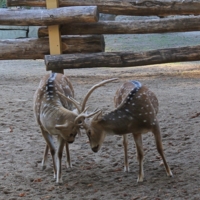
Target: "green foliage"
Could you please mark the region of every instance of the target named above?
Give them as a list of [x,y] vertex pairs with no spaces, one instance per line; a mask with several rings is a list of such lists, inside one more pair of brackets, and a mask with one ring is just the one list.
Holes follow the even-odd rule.
[[7,7],[6,4],[6,0],[0,0],[0,8],[6,8]]

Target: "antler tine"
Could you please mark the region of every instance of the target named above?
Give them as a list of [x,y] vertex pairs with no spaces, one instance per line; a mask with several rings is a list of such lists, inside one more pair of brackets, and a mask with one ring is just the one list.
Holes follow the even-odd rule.
[[86,107],[82,113],[84,113],[88,110],[89,106],[87,107]]
[[[75,120],[75,124],[77,124],[77,123],[80,119],[85,118],[83,119],[91,117],[100,112],[102,111],[99,109],[95,111],[89,114],[87,114],[83,112],[76,117]],[[87,107],[84,111],[89,108]]]
[[76,104],[80,106],[81,105],[80,102],[79,102],[72,97],[70,96],[69,98],[75,102]]
[[85,107],[87,101],[92,92],[97,88],[104,85],[105,84],[119,79],[117,78],[113,78],[111,79],[105,80],[93,86],[88,92],[85,96],[83,101],[81,111],[83,111]]
[[79,114],[80,112],[81,114],[81,110],[80,103],[73,98],[68,96],[68,97],[61,93],[62,92],[57,91],[57,93],[72,103],[73,103],[76,108],[77,108]]

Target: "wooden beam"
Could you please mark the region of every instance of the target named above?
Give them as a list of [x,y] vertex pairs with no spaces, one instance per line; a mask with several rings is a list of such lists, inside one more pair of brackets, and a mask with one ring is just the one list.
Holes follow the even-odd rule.
[[[25,38],[21,39],[12,39],[0,40],[0,60],[22,59],[44,59],[44,56],[50,54],[49,45],[49,39],[47,38],[38,38],[40,39],[32,38]],[[105,44],[104,37],[103,35],[87,35],[83,36],[62,36],[61,41],[62,48],[63,54],[76,53],[85,53],[104,52],[105,48]]]
[[[186,17],[176,18],[168,18],[148,20],[144,20],[124,21],[120,22],[116,21],[102,21],[94,23],[72,23],[61,25],[60,29],[61,35],[73,35],[96,34],[141,34],[154,33],[179,32],[196,31],[200,31],[200,16],[193,16],[189,17],[185,16]],[[38,37],[44,37],[48,36],[48,31],[47,27],[40,27],[38,30]]]
[[[60,0],[60,7],[73,6],[98,6],[99,12],[104,13],[120,15],[138,15],[142,16],[155,15],[161,16],[174,15],[187,15],[191,14],[198,15],[200,14],[200,1],[198,0],[183,1],[181,0],[122,0],[86,0],[82,1],[76,0]],[[45,0],[37,0],[39,1],[31,0],[7,0],[8,7],[9,6],[32,6],[45,7]]]
[[[54,25],[52,26],[48,26],[49,42],[49,47],[51,56],[52,55],[57,55],[62,54],[61,37],[60,32],[59,25]],[[58,8],[59,6],[59,1],[57,0],[46,0],[46,8],[49,9]],[[56,69],[52,70],[53,72],[62,73],[64,74],[64,70],[63,69],[59,69],[55,68]]]
[[51,9],[48,10],[44,9],[31,10],[29,9],[19,9],[15,10],[11,9],[1,9],[0,7],[0,25],[8,25],[27,26],[41,26],[45,25],[47,26],[52,25],[56,25],[70,23],[76,23],[97,22],[99,17],[98,14],[97,7],[95,6],[81,6],[79,7],[67,7]]
[[47,55],[45,57],[46,70],[52,70],[55,68],[61,69],[82,68],[105,67],[129,67],[146,65],[176,62],[193,61],[200,60],[200,45],[196,46],[190,47],[190,46],[175,48],[171,48],[154,50],[143,52],[106,52],[102,53],[82,54],[70,54],[53,56]]

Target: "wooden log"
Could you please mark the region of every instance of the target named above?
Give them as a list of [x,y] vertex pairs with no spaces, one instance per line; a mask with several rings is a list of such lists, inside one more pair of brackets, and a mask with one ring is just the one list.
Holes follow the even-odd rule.
[[[120,22],[112,21],[108,21],[92,23],[77,23],[61,25],[60,28],[61,35],[73,35],[96,34],[139,34],[152,33],[175,32],[200,31],[200,16],[192,16],[194,17],[172,18],[168,18],[149,20],[142,20],[126,21]],[[38,37],[44,37],[48,36],[48,31],[47,27],[40,27],[38,30]]]
[[[61,41],[60,26],[58,25],[50,25],[52,26],[48,26],[48,30],[49,44],[50,54],[53,55],[62,54],[62,46]],[[46,0],[46,8],[49,9],[54,9],[59,7],[59,0]],[[60,73],[64,74],[64,70],[56,70],[53,72]]]
[[[104,13],[120,15],[139,15],[143,16],[154,15],[162,16],[173,15],[186,15],[190,14],[199,15],[200,13],[200,1],[198,0],[191,0],[187,1],[177,0],[122,0],[124,1],[118,0],[86,0],[82,1],[74,0],[60,0],[59,3],[60,7],[71,6],[98,6],[99,12]],[[46,4],[44,0],[37,1],[33,0],[7,0],[7,5],[10,6],[32,6],[45,7]]]
[[[26,39],[16,39],[4,40],[0,40],[0,60],[21,59],[44,59],[44,55],[46,55],[50,53],[49,46],[49,42],[48,38],[44,38],[36,39],[24,38]],[[104,37],[101,35],[92,35],[90,36],[62,36],[62,45],[63,53],[81,53],[98,52],[102,52],[105,50],[105,46]]]
[[171,48],[154,50],[143,52],[105,52],[101,53],[83,54],[71,54],[52,56],[54,55],[45,55],[45,62],[47,70],[52,70],[56,68],[60,69],[81,68],[104,67],[129,67],[146,65],[166,63],[175,62],[200,60],[200,45],[192,47],[189,46],[177,48]]
[[32,10],[20,9],[0,9],[0,25],[11,25],[24,26],[28,25],[33,26],[43,26],[64,24],[68,23],[73,22],[73,23],[94,22],[98,21],[98,14],[97,7],[95,6],[80,6],[78,7],[69,7],[50,9],[49,10],[43,9]]

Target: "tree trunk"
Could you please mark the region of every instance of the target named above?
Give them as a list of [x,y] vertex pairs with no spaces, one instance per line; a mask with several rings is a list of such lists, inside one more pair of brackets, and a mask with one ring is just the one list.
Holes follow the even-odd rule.
[[[200,17],[198,16],[194,16],[192,17],[176,18],[170,19],[164,18],[166,19],[145,20],[141,20],[118,22],[109,21],[92,23],[73,23],[62,25],[60,27],[61,35],[73,35],[96,34],[139,34],[152,33],[175,32],[198,31],[200,30]],[[48,36],[48,31],[47,27],[40,27],[38,30],[38,37],[44,37]]]
[[95,6],[81,6],[79,7],[68,7],[52,9],[46,10],[48,9],[29,10],[21,9],[17,10],[11,9],[0,9],[0,25],[10,25],[25,26],[29,25],[31,26],[56,25],[70,23],[73,23],[94,22],[98,21],[98,14],[97,7]]
[[[47,38],[35,39],[29,39],[25,38],[27,39],[16,39],[0,40],[0,60],[19,59],[44,59],[44,55],[50,54],[49,45],[49,39]],[[104,36],[100,35],[92,35],[90,36],[63,36],[62,39],[62,47],[63,53],[84,53],[103,52],[105,48]]]
[[106,67],[129,67],[146,65],[166,63],[174,62],[189,61],[193,61],[200,60],[200,46],[196,46],[192,47],[186,46],[187,47],[173,48],[153,50],[144,52],[106,52],[102,53],[84,54],[79,54],[57,55],[45,55],[45,62],[47,70],[61,69],[78,68]]
[[[198,0],[182,1],[184,0],[127,0],[86,0],[82,1],[74,0],[61,0],[59,1],[59,5],[60,7],[71,6],[98,6],[98,8],[99,12],[104,13],[120,15],[139,15],[143,16],[154,15],[162,16],[173,15],[186,15],[190,14],[199,15],[200,13],[200,1]],[[45,7],[46,5],[45,0],[36,1],[34,0],[7,0],[8,7],[9,6],[30,6]]]

